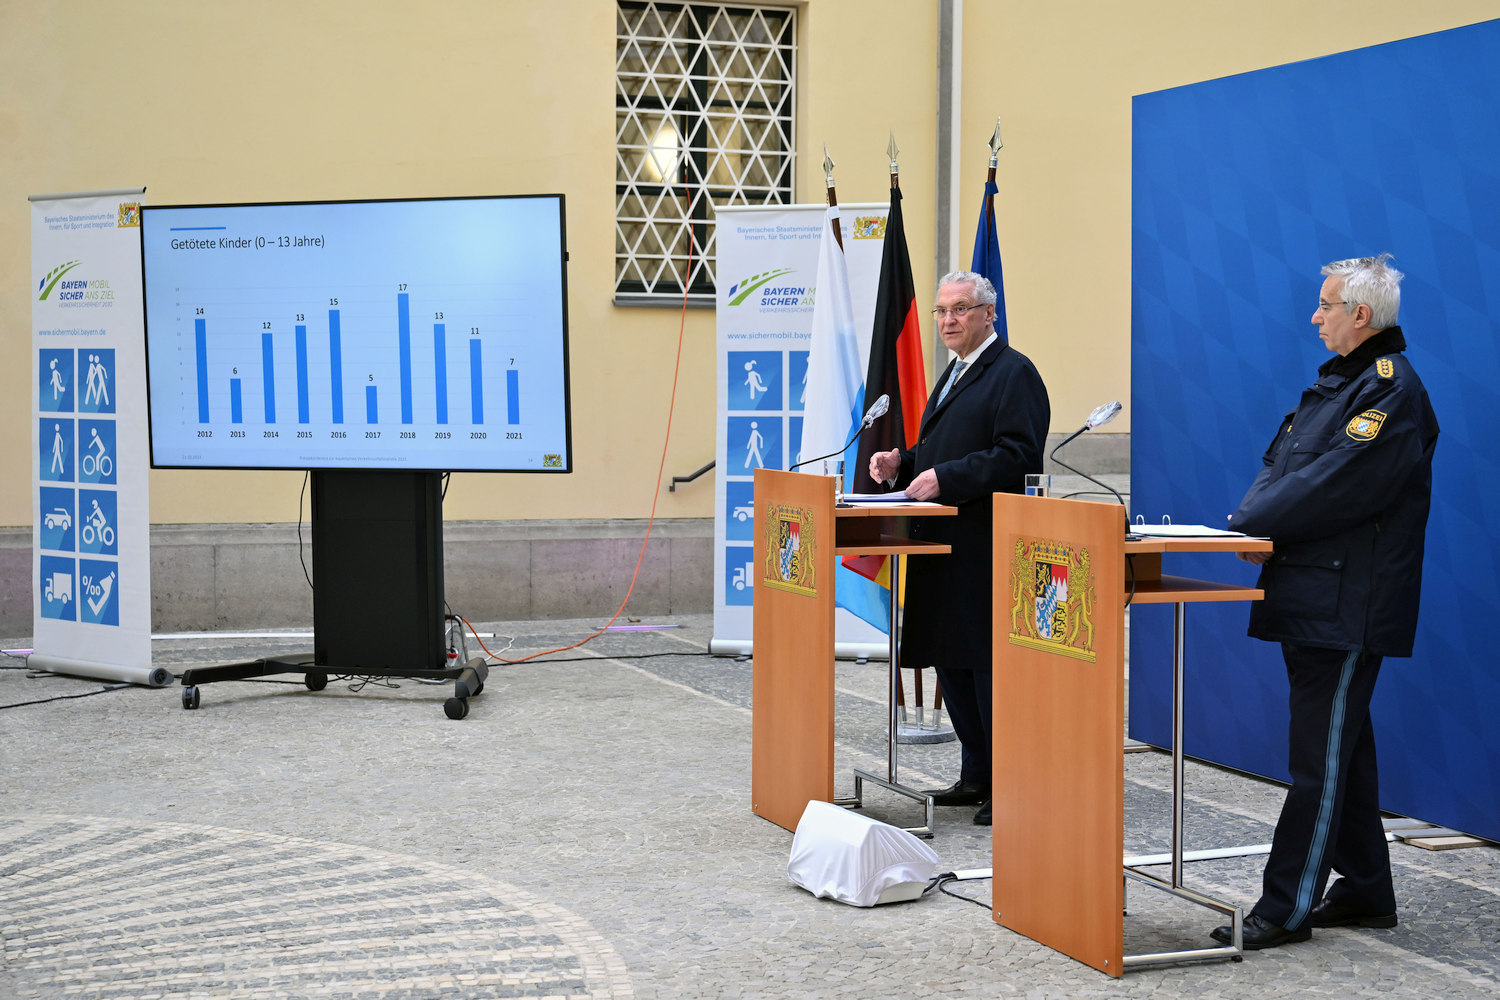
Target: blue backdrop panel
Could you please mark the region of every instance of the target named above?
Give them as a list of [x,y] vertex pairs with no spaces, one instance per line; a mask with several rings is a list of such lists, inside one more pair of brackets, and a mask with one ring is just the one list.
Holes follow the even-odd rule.
[[[1500,840],[1500,715],[1500,668],[1494,651],[1500,553],[1500,323],[1500,20],[1486,23],[1134,98],[1133,144],[1132,463],[1133,509],[1149,518],[1222,525],[1247,488],[1276,429],[1328,355],[1311,324],[1325,262],[1390,250],[1405,274],[1401,319],[1412,361],[1428,387],[1441,424],[1415,657],[1386,660],[1373,704],[1385,808]],[[1278,646],[1246,638],[1247,606],[1189,606],[1186,752],[1192,755],[1286,781],[1286,680]],[[1170,745],[1171,609],[1145,606],[1131,611],[1130,735],[1157,745]],[[1177,558],[1175,573],[1254,582],[1254,568],[1222,557]]]

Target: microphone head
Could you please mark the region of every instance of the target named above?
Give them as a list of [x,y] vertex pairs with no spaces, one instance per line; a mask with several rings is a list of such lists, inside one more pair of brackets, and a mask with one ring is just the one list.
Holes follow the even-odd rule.
[[1096,407],[1090,414],[1086,421],[1085,429],[1090,430],[1109,422],[1119,414],[1123,407],[1119,401],[1113,401]]
[[874,420],[888,412],[890,404],[890,394],[882,394],[868,409],[861,423],[861,428],[867,428],[871,426]]

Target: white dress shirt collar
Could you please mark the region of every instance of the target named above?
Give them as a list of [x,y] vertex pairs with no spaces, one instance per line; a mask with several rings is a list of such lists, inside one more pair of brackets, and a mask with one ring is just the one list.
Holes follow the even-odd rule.
[[971,352],[967,355],[958,358],[958,360],[968,365],[970,365],[994,342],[998,339],[998,333],[992,330],[990,336]]

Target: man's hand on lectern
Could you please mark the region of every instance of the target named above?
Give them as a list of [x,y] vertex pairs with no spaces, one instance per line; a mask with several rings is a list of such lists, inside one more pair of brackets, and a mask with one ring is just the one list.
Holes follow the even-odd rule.
[[869,465],[869,475],[874,482],[889,484],[894,481],[900,469],[901,461],[899,449],[893,449],[889,451],[872,453]]
[[928,469],[916,476],[911,483],[907,486],[905,491],[908,498],[915,501],[936,501],[940,492],[938,481],[934,469]]

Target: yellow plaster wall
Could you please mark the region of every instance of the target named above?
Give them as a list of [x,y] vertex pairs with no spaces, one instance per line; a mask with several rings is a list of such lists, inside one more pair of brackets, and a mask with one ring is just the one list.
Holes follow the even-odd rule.
[[[152,204],[562,191],[567,196],[575,474],[567,477],[455,475],[444,508],[449,520],[645,517],[654,497],[680,325],[676,310],[613,307],[614,0],[351,0],[206,3],[181,0],[39,0],[0,5],[0,428],[0,469],[27,469],[30,463],[30,224],[27,194],[145,185]],[[1195,0],[966,0],[964,34],[960,224],[970,241],[995,114],[1005,119],[998,206],[1013,340],[1036,360],[1052,390],[1055,430],[1071,430],[1094,403],[1129,393],[1130,95],[1498,17],[1498,0],[1440,0],[1419,5],[1395,0]],[[935,250],[937,0],[802,0],[800,10],[797,201],[821,202],[823,143],[838,163],[838,192],[844,202],[885,200],[887,135],[899,142],[908,233],[919,298],[926,299]],[[152,521],[191,523],[285,522],[297,519],[299,473],[153,471]],[[714,322],[711,310],[689,310],[666,477],[696,469],[714,455]],[[711,517],[713,493],[706,478],[676,493],[659,490],[659,517]],[[29,476],[0,475],[0,527],[31,523]]]
[[[447,518],[640,518],[649,514],[665,431],[681,317],[675,309],[613,307],[615,4],[610,0],[448,0],[418,5],[399,0],[212,4],[159,0],[139,4],[57,1],[0,5],[0,421],[0,468],[29,468],[31,275],[28,194],[147,185],[148,204],[562,191],[567,196],[575,468],[571,477],[456,475],[444,504]],[[918,184],[932,161],[936,4],[878,0],[812,0],[802,5],[798,197],[822,201],[822,142],[836,151],[845,200],[884,200],[887,129],[897,128]],[[290,522],[297,518],[299,473],[155,471],[151,474],[153,522]],[[714,457],[714,322],[711,310],[689,310],[666,475],[690,472]],[[659,516],[712,516],[711,480],[672,493],[660,490]],[[0,477],[0,525],[30,524],[31,495],[25,475]],[[889,82],[884,52],[891,24],[901,26],[915,68],[900,88]]]

